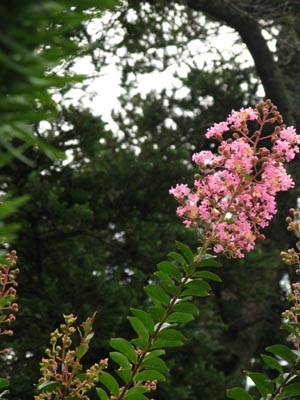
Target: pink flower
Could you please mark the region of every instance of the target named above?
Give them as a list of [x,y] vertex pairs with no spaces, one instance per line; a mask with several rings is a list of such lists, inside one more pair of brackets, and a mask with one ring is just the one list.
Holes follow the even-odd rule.
[[189,220],[184,220],[183,223],[186,227],[187,229],[190,228],[192,222]]
[[215,123],[214,126],[208,129],[206,134],[206,138],[211,138],[216,137],[214,138],[218,139],[222,138],[222,134],[227,131],[229,130],[227,122],[221,122],[219,123]]
[[257,120],[259,116],[259,114],[256,109],[255,111],[253,108],[250,107],[246,109],[242,108],[238,111],[232,110],[231,114],[227,117],[227,122],[234,125],[235,126],[240,127],[242,122],[246,122],[248,120]]
[[253,150],[249,144],[243,138],[239,138],[231,143],[226,143],[222,144],[222,151],[226,159],[225,164],[225,168],[231,171],[239,173],[242,172],[249,174],[253,171],[253,167],[257,161],[257,157],[253,154]]
[[281,139],[286,141],[291,144],[299,144],[300,142],[300,136],[296,134],[296,132],[295,128],[291,126],[292,127],[283,127],[280,132],[280,137]]
[[214,158],[215,157],[211,151],[200,151],[202,152],[193,154],[192,159],[195,163],[199,165],[202,169],[206,168],[212,161]]
[[299,153],[299,148],[294,145],[291,145],[288,141],[284,140],[277,140],[275,146],[272,148],[277,152],[281,152],[287,162],[288,162],[294,159],[295,155],[295,153]]
[[224,250],[222,245],[218,244],[214,246],[214,251],[215,253],[219,253],[223,251]]
[[169,191],[169,193],[174,195],[175,198],[179,200],[184,199],[182,198],[190,193],[190,189],[189,189],[187,184],[177,184],[175,188],[172,187]]
[[262,181],[264,184],[264,188],[267,193],[271,195],[275,195],[278,191],[284,191],[294,187],[294,183],[290,175],[288,175],[282,163],[277,162],[273,159],[269,159],[264,165],[262,176]]
[[[243,258],[245,252],[251,251],[254,247],[257,238],[265,238],[259,231],[268,225],[273,216],[277,212],[275,197],[278,192],[287,190],[293,187],[294,183],[283,166],[283,160],[291,161],[299,150],[300,139],[293,127],[286,127],[282,125],[267,136],[263,134],[264,125],[276,121],[282,123],[282,118],[270,101],[263,102],[255,109],[249,108],[232,111],[225,122],[220,122],[207,130],[206,138],[212,137],[220,141],[219,154],[215,155],[210,151],[202,151],[193,155],[193,161],[201,168],[192,190],[185,184],[178,185],[169,191],[181,205],[177,209],[177,215],[183,218],[186,227],[198,227],[197,231],[203,245],[207,247],[212,244],[215,252],[223,252],[232,257]],[[255,134],[251,134],[247,125],[247,121],[256,121]],[[232,138],[223,141],[223,132],[233,133]],[[257,145],[264,140],[264,146]]]

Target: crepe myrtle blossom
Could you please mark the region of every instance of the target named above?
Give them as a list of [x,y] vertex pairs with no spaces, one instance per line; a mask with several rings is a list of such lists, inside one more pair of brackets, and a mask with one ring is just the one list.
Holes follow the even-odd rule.
[[270,100],[258,104],[255,108],[243,108],[238,111],[232,111],[226,121],[216,124],[206,132],[206,137],[219,141],[218,154],[214,154],[210,151],[202,151],[193,155],[192,159],[199,168],[199,173],[195,175],[194,185],[191,189],[187,184],[178,184],[169,191],[178,202],[177,215],[182,218],[186,228],[194,227],[198,232],[202,245],[208,247],[212,245],[216,253],[223,252],[232,257],[243,258],[245,252],[251,251],[254,247],[256,239],[264,239],[261,229],[266,227],[277,211],[275,197],[278,192],[285,191],[294,186],[294,182],[288,174],[283,163],[291,161],[299,151],[300,138],[293,127],[287,127],[283,124],[282,117]]

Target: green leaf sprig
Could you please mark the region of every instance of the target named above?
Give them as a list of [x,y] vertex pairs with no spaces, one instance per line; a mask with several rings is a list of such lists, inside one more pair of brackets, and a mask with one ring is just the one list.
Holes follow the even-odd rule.
[[[116,370],[118,378],[106,372],[101,372],[99,378],[102,387],[97,388],[97,392],[101,400],[147,400],[146,393],[155,390],[157,382],[165,381],[165,375],[168,371],[168,367],[162,357],[165,353],[165,348],[178,347],[183,345],[185,337],[180,330],[179,324],[184,324],[193,320],[199,312],[197,307],[192,303],[193,297],[207,297],[211,291],[211,287],[207,280],[221,282],[220,276],[210,271],[203,270],[203,267],[220,267],[221,265],[203,248],[198,249],[199,253],[196,257],[188,246],[180,242],[175,242],[179,251],[169,253],[170,260],[160,262],[154,275],[158,278],[158,282],[148,284],[145,289],[152,303],[146,311],[139,309],[130,309],[133,315],[128,317],[129,322],[136,334],[135,338],[130,341],[123,338],[114,338],[110,340],[111,347],[116,351],[110,352],[110,359],[120,367]],[[122,381],[124,385],[120,387],[119,381]]]

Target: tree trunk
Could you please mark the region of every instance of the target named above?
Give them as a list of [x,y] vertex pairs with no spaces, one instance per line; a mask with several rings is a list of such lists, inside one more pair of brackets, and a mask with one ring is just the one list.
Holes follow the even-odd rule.
[[246,45],[253,58],[256,67],[257,73],[260,78],[266,94],[278,108],[282,114],[286,125],[295,125],[295,121],[291,111],[292,110],[290,97],[285,84],[283,76],[273,54],[269,48],[267,42],[264,38],[261,31],[261,27],[251,15],[234,7],[234,2],[223,0],[187,0],[187,4],[191,9],[202,12],[213,18],[224,22],[238,32],[241,38]]

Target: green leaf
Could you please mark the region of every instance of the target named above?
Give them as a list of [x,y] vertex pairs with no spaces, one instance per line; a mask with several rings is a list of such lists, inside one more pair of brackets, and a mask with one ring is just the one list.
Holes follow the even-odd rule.
[[166,322],[167,322],[186,323],[191,321],[194,320],[194,316],[188,313],[180,312],[174,312],[167,318]]
[[139,318],[144,325],[149,331],[151,333],[155,332],[154,331],[154,323],[153,319],[149,313],[139,309],[131,308],[131,312],[138,318]]
[[96,388],[96,391],[101,400],[109,400],[109,398],[106,392],[101,388]]
[[294,383],[296,384],[291,384],[284,387],[283,391],[276,397],[276,400],[281,400],[292,397],[293,396],[300,396],[300,383]]
[[209,293],[207,291],[203,290],[199,291],[201,290],[194,288],[188,288],[182,292],[181,297],[188,296],[205,297],[209,296]]
[[10,382],[9,381],[8,379],[4,378],[0,378],[0,388],[4,388],[9,387]]
[[170,340],[164,339],[156,339],[152,346],[153,349],[161,348],[172,347],[179,347],[183,345],[183,342],[181,341]]
[[148,310],[150,314],[156,321],[160,321],[164,318],[165,312],[165,311],[162,307],[154,306],[150,306],[148,309]]
[[253,400],[253,397],[247,393],[244,389],[237,387],[238,388],[234,388],[227,390],[227,397],[232,399],[239,400]]
[[113,376],[106,372],[101,371],[98,378],[99,382],[101,382],[113,395],[117,397],[119,394],[119,386],[117,382]]
[[266,398],[268,394],[273,392],[274,390],[274,385],[270,380],[268,377],[263,374],[255,372],[253,372],[245,371],[245,373],[253,382],[263,398]]
[[185,285],[188,289],[192,289],[199,290],[199,292],[204,291],[208,292],[212,290],[211,286],[205,281],[204,280],[200,278],[196,278],[189,282]]
[[172,296],[170,297],[177,297],[179,296],[181,291],[180,287],[173,285],[172,286],[168,285],[164,285],[164,289]]
[[186,339],[184,335],[178,330],[174,329],[171,329],[167,328],[169,329],[164,329],[158,333],[157,338],[170,340],[181,341],[185,340]]
[[84,332],[87,336],[88,333],[89,335],[92,334],[93,336],[93,332],[91,332],[93,322],[95,314],[93,317],[89,317],[85,322],[84,327]]
[[193,277],[196,277],[209,279],[213,281],[220,282],[222,282],[222,279],[216,274],[212,272],[208,271],[200,271],[195,273],[194,272]]
[[127,384],[130,380],[132,373],[132,369],[130,368],[121,368],[117,370],[116,371],[117,375],[118,374],[125,384]]
[[13,301],[15,298],[15,296],[6,296],[1,299],[0,300],[0,308],[5,307],[8,303]]
[[288,363],[293,365],[295,360],[294,354],[293,353],[287,346],[278,344],[280,345],[275,345],[267,347],[266,350],[272,353],[277,355],[288,362]]
[[196,267],[194,263],[190,264],[187,264],[184,266],[183,267],[184,270],[187,275],[190,276],[195,272]]
[[135,317],[128,317],[128,319],[131,325],[137,334],[139,338],[143,339],[141,340],[147,341],[149,337],[149,332],[148,330],[139,318]]
[[299,329],[300,325],[299,323],[295,324],[291,323],[286,323],[288,324],[282,324],[280,328],[280,329],[288,331],[291,334],[297,337],[298,338],[300,338],[300,333]]
[[169,298],[165,291],[159,286],[156,284],[148,284],[144,289],[145,291],[151,299],[155,302],[155,300],[157,300],[161,303],[166,306],[169,304]]
[[81,382],[85,380],[86,380],[87,376],[86,373],[80,373],[74,376],[76,377],[73,378],[78,379],[81,381]]
[[181,251],[185,257],[188,262],[188,263],[193,264],[194,262],[194,255],[190,248],[182,242],[176,241],[176,244],[177,246]]
[[137,347],[143,350],[143,351],[147,351],[149,347],[149,343],[148,340],[141,339],[140,336],[139,338],[131,339],[133,340],[129,341]]
[[207,259],[202,259],[198,262],[197,263],[197,267],[211,267],[218,268],[222,267],[222,264],[221,264],[217,261],[215,259],[209,258]]
[[165,350],[159,349],[157,350],[152,350],[151,352],[147,353],[144,359],[145,360],[147,360],[154,357],[158,357],[162,355],[165,355]]
[[12,199],[1,196],[2,203],[1,201],[0,206],[0,219],[4,219],[8,217],[15,212],[18,208],[29,200],[29,196],[25,195],[22,196],[14,199]]
[[137,394],[132,394],[127,396],[127,393],[124,397],[125,400],[148,400],[150,399],[142,394],[136,393]]
[[162,271],[158,271],[154,272],[154,275],[164,282],[168,285],[172,285],[172,284],[174,285],[172,280],[170,276],[166,273]]
[[182,276],[177,266],[174,264],[168,261],[163,261],[157,265],[158,269],[163,272],[174,278],[177,282],[181,282]]
[[134,381],[144,381],[151,380],[164,381],[166,380],[164,376],[159,372],[154,370],[144,370],[144,371],[137,373],[134,377]]
[[110,352],[109,354],[111,359],[116,363],[123,368],[131,368],[131,366],[130,362],[129,362],[127,357],[123,354],[119,352]]
[[197,278],[192,280],[185,285],[186,289],[182,292],[181,297],[187,296],[191,296],[204,297],[208,296],[210,294],[208,293],[211,289],[211,287],[207,282],[200,278]]
[[89,348],[87,344],[84,344],[80,345],[77,349],[77,358],[80,359],[82,358],[84,354],[88,351],[88,347]]
[[148,389],[143,386],[135,386],[131,388],[126,392],[125,397],[126,399],[126,396],[131,395],[138,394],[142,394],[148,392]]
[[169,369],[168,368],[164,360],[161,360],[163,359],[156,357],[155,357],[148,359],[144,359],[144,361],[142,363],[142,367],[150,369],[153,369],[163,373],[167,373]]
[[61,384],[59,382],[55,382],[47,381],[42,383],[37,386],[37,390],[41,392],[51,392],[55,391],[58,387],[61,387]]
[[199,314],[199,310],[198,309],[194,304],[190,303],[181,302],[176,304],[175,305],[173,309],[175,311],[187,313],[191,314],[195,316]]
[[124,396],[124,399],[129,400],[149,400],[148,397],[147,397],[142,394],[148,392],[148,390],[143,386],[136,386],[128,390]]
[[261,357],[267,366],[268,366],[272,369],[278,370],[277,371],[281,374],[283,374],[283,369],[279,362],[273,357],[266,355],[262,354]]
[[186,262],[183,256],[180,254],[176,252],[172,252],[168,253],[168,256],[172,258],[180,264],[180,265],[185,266],[186,264]]
[[137,355],[135,351],[133,346],[125,339],[121,338],[114,338],[110,340],[110,346],[116,350],[117,350],[126,356],[130,362],[135,363],[137,359]]
[[87,342],[85,343],[89,343],[94,336],[94,332],[89,333],[86,337],[85,341]]

